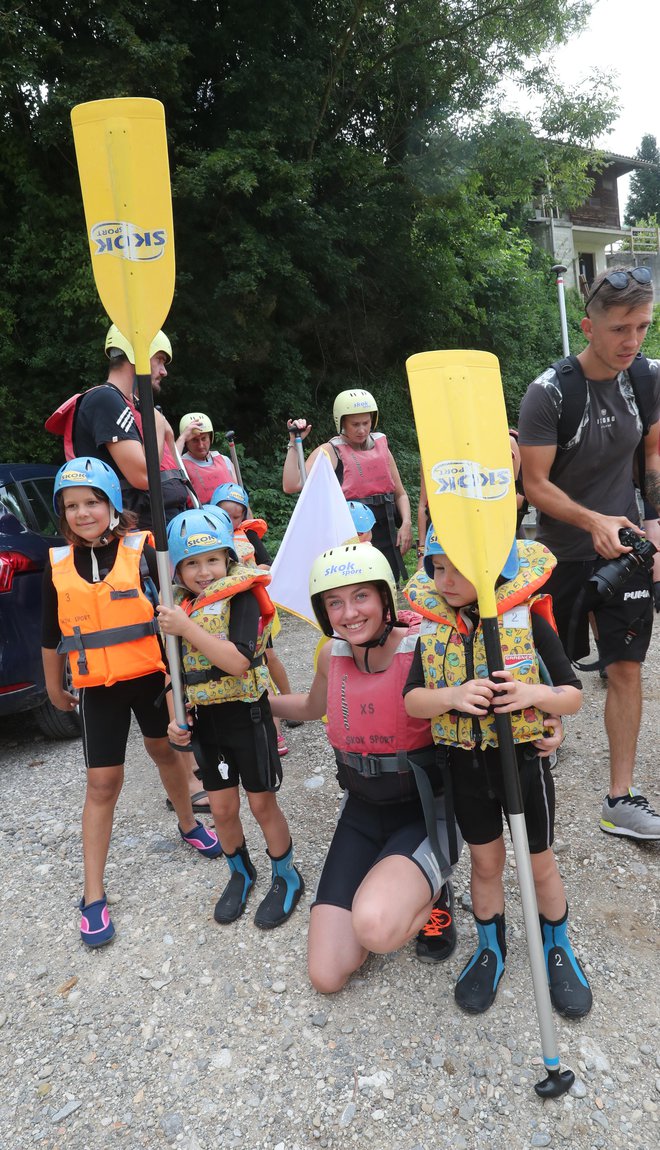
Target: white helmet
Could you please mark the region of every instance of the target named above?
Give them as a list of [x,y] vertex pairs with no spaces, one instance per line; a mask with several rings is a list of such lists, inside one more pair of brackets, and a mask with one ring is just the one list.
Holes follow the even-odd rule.
[[377,427],[378,419],[378,407],[374,398],[369,392],[363,389],[354,389],[341,392],[337,396],[333,405],[333,416],[336,428],[337,434],[341,434],[342,417],[353,414],[372,414],[372,431]]
[[214,433],[211,421],[207,415],[203,413],[188,413],[181,418],[179,426],[179,435],[182,435],[187,428],[192,424],[199,424],[198,432],[201,434],[209,433],[212,437]]
[[[110,360],[117,358],[118,354],[125,355],[131,364],[135,365],[135,354],[131,343],[121,332],[114,323],[108,330],[105,342],[105,354]],[[159,330],[149,346],[149,358],[161,352],[165,355],[167,365],[172,361],[172,347],[169,339],[163,331]]]
[[309,592],[314,613],[321,628],[326,636],[332,636],[333,632],[323,600],[323,591],[361,583],[374,583],[385,590],[391,624],[396,623],[396,586],[389,562],[379,550],[368,543],[358,543],[333,548],[321,554],[314,562],[310,573]]

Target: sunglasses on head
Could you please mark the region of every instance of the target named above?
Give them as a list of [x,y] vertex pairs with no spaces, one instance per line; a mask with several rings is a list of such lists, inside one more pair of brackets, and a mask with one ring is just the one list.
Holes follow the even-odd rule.
[[646,266],[642,266],[629,269],[624,269],[613,271],[605,275],[594,291],[590,295],[585,304],[585,313],[587,313],[589,307],[600,290],[606,283],[614,289],[618,291],[627,288],[629,278],[642,285],[649,285],[652,281],[652,274],[650,269]]

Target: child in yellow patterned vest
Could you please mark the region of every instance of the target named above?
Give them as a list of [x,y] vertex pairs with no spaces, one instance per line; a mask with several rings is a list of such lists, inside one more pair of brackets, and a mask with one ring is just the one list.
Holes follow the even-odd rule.
[[[255,913],[255,925],[267,930],[281,924],[291,915],[304,889],[303,879],[293,863],[293,849],[288,824],[275,795],[283,776],[268,695],[269,676],[264,655],[275,610],[265,589],[271,576],[255,567],[243,567],[237,560],[230,523],[224,513],[207,507],[179,514],[168,526],[168,542],[175,583],[175,607],[158,607],[161,631],[181,638],[183,677],[188,702],[192,710],[193,748],[216,828],[230,869],[230,879],[216,905],[214,915],[218,923],[230,923],[242,914],[257,875],[246,847],[240,815],[239,781],[247,793],[249,806],[264,835],[272,872],[272,886]],[[189,745],[192,734],[172,720],[168,735],[179,746]]]
[[458,1006],[471,1013],[482,1013],[493,1003],[506,959],[503,876],[505,861],[502,814],[506,817],[506,801],[493,712],[511,714],[551,999],[556,1010],[567,1018],[580,1018],[590,1011],[593,1000],[587,979],[567,937],[567,899],[552,848],[555,801],[553,779],[544,753],[550,746],[544,735],[544,715],[575,714],[582,702],[581,687],[552,624],[548,596],[537,594],[556,562],[544,546],[530,541],[515,541],[496,589],[499,632],[505,670],[488,673],[475,586],[453,566],[431,527],[427,536],[423,569],[410,580],[405,592],[413,607],[425,617],[405,690],[405,708],[412,717],[431,719],[434,741],[447,747],[456,819],[471,854],[471,892],[479,946],[459,976],[454,992]]

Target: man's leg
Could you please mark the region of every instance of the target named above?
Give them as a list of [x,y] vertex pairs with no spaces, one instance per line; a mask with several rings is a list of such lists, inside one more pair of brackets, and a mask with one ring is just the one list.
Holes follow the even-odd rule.
[[641,664],[634,662],[622,661],[608,664],[608,685],[604,716],[610,754],[610,798],[617,798],[627,794],[633,782],[634,765],[641,718],[642,697],[641,686]]
[[644,840],[660,840],[660,817],[643,796],[632,791],[635,756],[641,720],[641,665],[627,660],[608,664],[608,685],[605,712],[605,724],[610,750],[610,791],[603,804],[600,826],[604,832]]

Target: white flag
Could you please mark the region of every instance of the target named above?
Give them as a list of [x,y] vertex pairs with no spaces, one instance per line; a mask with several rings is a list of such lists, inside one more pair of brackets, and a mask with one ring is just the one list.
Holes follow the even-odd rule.
[[318,456],[304,485],[271,569],[271,582],[268,588],[269,597],[278,607],[302,618],[318,627],[310,599],[308,586],[311,567],[318,555],[333,547],[358,541],[348,505],[327,454],[322,451]]

